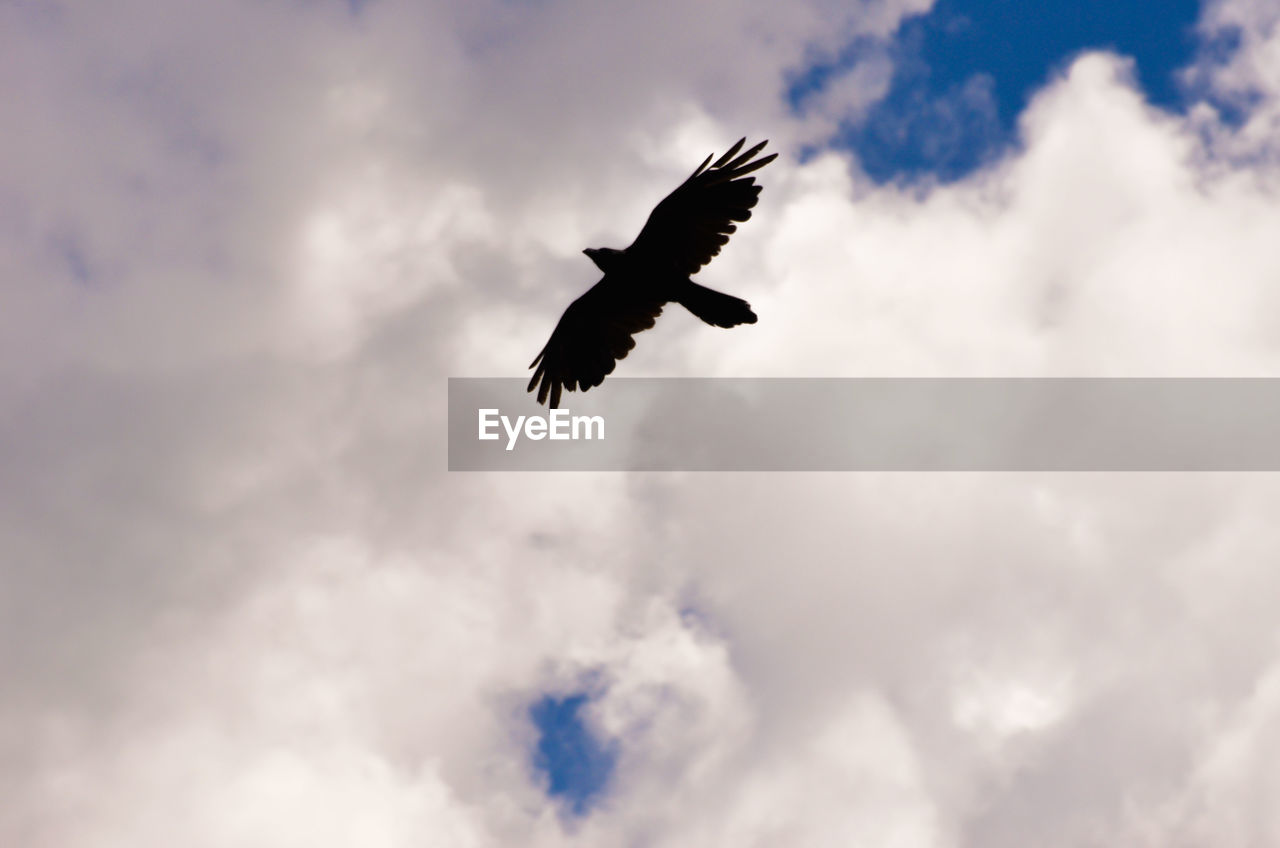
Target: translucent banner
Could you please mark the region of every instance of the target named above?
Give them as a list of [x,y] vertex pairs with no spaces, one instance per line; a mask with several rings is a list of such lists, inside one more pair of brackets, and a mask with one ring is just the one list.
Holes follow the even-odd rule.
[[1261,471],[1280,470],[1280,379],[932,379],[612,379],[587,393],[564,393],[560,411],[538,406],[521,379],[454,379],[449,380],[449,470],[460,471]]

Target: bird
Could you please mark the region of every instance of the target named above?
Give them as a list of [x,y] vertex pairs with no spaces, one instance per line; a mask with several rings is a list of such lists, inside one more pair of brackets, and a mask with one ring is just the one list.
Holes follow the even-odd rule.
[[736,230],[735,222],[748,221],[762,188],[748,175],[776,159],[777,153],[756,160],[767,139],[740,154],[745,136],[714,162],[712,152],[692,174],[653,209],[636,239],[626,249],[587,248],[583,251],[605,276],[567,307],[545,346],[529,366],[536,369],[526,391],[537,389],[537,402],[557,409],[563,389],[584,391],[599,385],[636,344],[632,335],[653,327],[665,304],[677,302],[707,324],[727,328],[758,321],[747,301],[703,286],[689,278],[714,258]]

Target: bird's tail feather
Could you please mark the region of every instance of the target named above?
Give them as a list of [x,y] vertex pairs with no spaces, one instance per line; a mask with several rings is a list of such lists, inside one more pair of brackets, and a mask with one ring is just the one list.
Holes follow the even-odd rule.
[[675,300],[703,321],[714,326],[729,328],[744,323],[755,323],[758,319],[746,301],[730,295],[707,288],[688,280]]

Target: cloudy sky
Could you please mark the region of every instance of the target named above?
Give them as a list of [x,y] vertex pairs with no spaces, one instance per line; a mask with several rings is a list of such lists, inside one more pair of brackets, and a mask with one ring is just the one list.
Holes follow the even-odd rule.
[[683,846],[1266,846],[1280,844],[1280,482],[1271,474],[466,474],[445,472],[446,377],[522,375],[566,303],[596,279],[582,247],[627,244],[653,204],[707,155],[748,134],[777,150],[756,215],[699,279],[749,299],[761,322],[721,333],[672,310],[619,367],[627,376],[1274,376],[1280,371],[1280,10],[1272,0],[1145,3],[883,0],[610,4],[583,0],[241,0],[227,2],[0,0],[0,735],[0,843],[33,847]]

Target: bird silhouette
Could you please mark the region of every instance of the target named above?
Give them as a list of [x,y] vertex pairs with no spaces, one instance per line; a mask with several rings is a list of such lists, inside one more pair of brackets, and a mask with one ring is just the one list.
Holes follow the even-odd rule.
[[697,284],[689,278],[718,254],[736,228],[735,222],[748,221],[762,189],[749,174],[776,159],[777,153],[755,160],[767,140],[738,155],[745,142],[745,136],[712,164],[713,153],[689,177],[654,208],[636,239],[627,249],[588,248],[583,251],[605,275],[596,284],[567,307],[546,345],[529,366],[535,369],[527,391],[537,390],[537,401],[558,408],[563,388],[571,391],[598,386],[635,345],[632,335],[653,327],[665,304],[676,301],[709,325],[727,328],[758,320],[747,301]]

